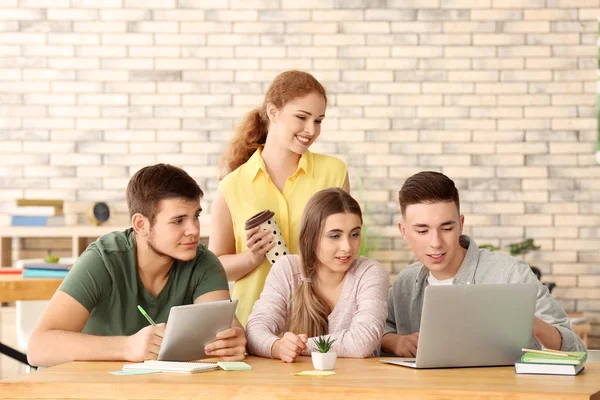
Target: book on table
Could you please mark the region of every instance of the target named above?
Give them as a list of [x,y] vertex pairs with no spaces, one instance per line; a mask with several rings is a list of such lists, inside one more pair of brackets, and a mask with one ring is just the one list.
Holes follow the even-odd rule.
[[547,353],[541,354],[543,353],[526,352],[521,358],[520,362],[527,363],[550,364],[575,365],[582,364],[587,358],[587,352],[573,352],[568,356],[560,355],[556,355]]
[[133,364],[125,364],[122,369],[125,370],[155,370],[163,372],[193,373],[215,370],[220,369],[216,362],[183,362],[163,361],[151,360]]
[[29,263],[24,263],[23,268],[27,270],[41,270],[62,271],[69,271],[72,267],[73,263],[62,263],[34,262]]
[[69,271],[67,270],[59,270],[37,269],[24,269],[21,275],[25,278],[65,278]]
[[567,353],[570,355],[546,353],[542,352],[527,352],[522,356],[520,360],[515,363],[515,372],[518,374],[541,374],[564,375],[578,375],[584,368],[584,363],[587,357],[587,352],[575,352]]
[[515,372],[518,374],[532,374],[555,375],[569,375],[573,376],[577,375],[585,369],[583,364],[574,365],[558,364],[528,363],[517,362],[515,364]]
[[123,371],[140,370],[153,370],[163,372],[192,373],[210,371],[220,369],[227,371],[243,371],[252,370],[251,366],[244,362],[205,362],[201,361],[195,362],[181,362],[165,361],[149,360],[139,363],[129,364],[125,364],[122,369]]
[[34,262],[28,262],[23,264],[23,277],[36,278],[63,278],[67,275],[71,268],[73,264],[72,262],[55,263],[51,263],[40,261]]

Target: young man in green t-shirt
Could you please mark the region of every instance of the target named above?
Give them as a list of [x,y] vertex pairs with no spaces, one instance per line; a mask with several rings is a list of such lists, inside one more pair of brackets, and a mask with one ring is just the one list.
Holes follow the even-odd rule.
[[[28,357],[30,364],[38,366],[49,366],[76,360],[115,360],[138,361],[157,358],[171,306],[230,299],[225,273],[217,257],[199,242],[200,229],[198,217],[201,211],[200,200],[204,194],[197,183],[183,169],[163,164],[142,168],[130,180],[127,189],[127,201],[133,228],[107,234],[90,245],[77,261],[51,300],[30,339]],[[242,360],[245,356],[246,334],[238,321],[234,320],[231,328],[219,333],[216,341],[206,346],[206,355],[220,357],[225,360]],[[158,325],[150,325],[137,308],[139,303]]]

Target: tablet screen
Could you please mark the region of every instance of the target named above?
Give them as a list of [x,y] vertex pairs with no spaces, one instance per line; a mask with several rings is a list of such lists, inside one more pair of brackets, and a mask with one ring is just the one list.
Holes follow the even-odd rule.
[[217,333],[231,327],[238,301],[235,299],[178,306],[172,307],[168,318],[167,325],[157,360],[176,361],[189,361],[207,357],[204,351],[205,346],[215,340]]

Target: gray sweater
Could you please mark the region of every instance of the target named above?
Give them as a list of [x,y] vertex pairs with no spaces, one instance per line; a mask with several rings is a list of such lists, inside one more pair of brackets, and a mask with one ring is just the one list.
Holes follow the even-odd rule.
[[[453,284],[489,284],[512,283],[529,283],[536,282],[539,286],[535,315],[542,320],[558,329],[562,337],[562,351],[586,351],[585,346],[578,336],[573,332],[566,314],[551,295],[546,287],[541,284],[531,270],[528,264],[521,260],[500,252],[491,252],[485,249],[479,249],[476,243],[467,236],[463,235],[460,239],[461,246],[467,250],[465,257],[453,280]],[[388,314],[384,334],[395,333],[406,335],[419,331],[425,289],[428,285],[427,279],[429,271],[421,262],[417,262],[404,269],[398,276],[389,291],[388,300]],[[533,337],[531,348],[541,348],[540,343]]]

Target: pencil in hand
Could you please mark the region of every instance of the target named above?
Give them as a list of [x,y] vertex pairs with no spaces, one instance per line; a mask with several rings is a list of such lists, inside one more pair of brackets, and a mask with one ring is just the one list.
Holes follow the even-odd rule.
[[157,324],[152,320],[152,319],[140,305],[137,305],[138,310],[139,310],[144,317],[148,320],[148,322],[154,326]]

